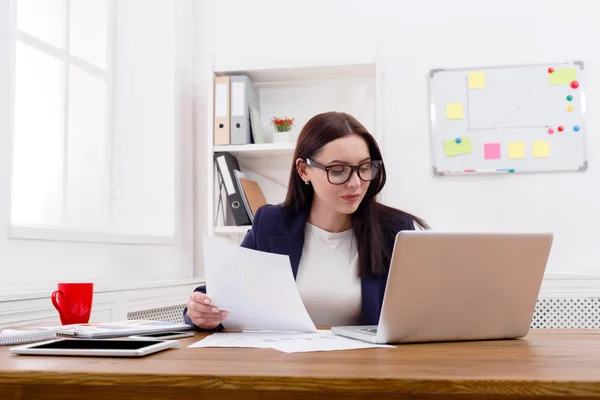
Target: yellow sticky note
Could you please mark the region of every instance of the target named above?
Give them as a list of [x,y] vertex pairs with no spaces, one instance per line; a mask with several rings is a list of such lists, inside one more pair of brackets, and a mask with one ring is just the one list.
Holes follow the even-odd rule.
[[446,118],[451,120],[456,119],[463,119],[463,106],[461,102],[454,102],[452,103],[447,103],[446,108]]
[[472,89],[485,88],[486,84],[485,77],[485,73],[483,72],[470,72],[468,75],[468,86]]
[[577,79],[577,72],[576,68],[564,68],[560,69],[555,69],[552,73],[548,73],[548,83],[551,85],[558,85],[569,84],[573,81]]
[[548,141],[534,141],[533,144],[533,157],[536,158],[546,158],[550,157],[550,145]]
[[443,144],[446,157],[449,157],[459,155],[472,153],[472,146],[470,138],[461,138],[459,144],[456,139],[450,140],[446,140]]
[[519,159],[524,158],[526,157],[525,150],[525,146],[524,142],[509,142],[508,145],[508,155],[509,159]]

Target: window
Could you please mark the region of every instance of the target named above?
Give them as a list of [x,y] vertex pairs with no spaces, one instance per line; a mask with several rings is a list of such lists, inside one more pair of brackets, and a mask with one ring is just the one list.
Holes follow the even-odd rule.
[[111,128],[112,124],[110,109],[112,76],[111,61],[111,29],[114,25],[111,16],[109,0],[78,1],[74,0],[18,0],[16,13],[15,78],[12,200],[11,219],[14,225],[66,227],[100,231],[108,228],[110,205]]
[[[16,33],[14,47],[14,108],[11,207],[11,221],[13,236],[25,237],[85,240],[86,234],[96,234],[95,240],[118,242],[127,235],[135,235],[142,242],[175,237],[176,187],[176,159],[175,88],[172,43],[156,24],[158,18],[169,18],[160,14],[159,2],[144,3],[137,1],[118,2],[114,0],[16,0],[14,12]],[[173,29],[173,23],[165,23],[166,29]]]
[[0,109],[0,232],[10,233],[0,236],[0,293],[55,289],[56,281],[89,281],[106,288],[142,287],[175,283],[194,277],[194,200],[193,139],[192,22],[191,3],[187,0],[13,0],[9,2],[0,1],[0,89]]

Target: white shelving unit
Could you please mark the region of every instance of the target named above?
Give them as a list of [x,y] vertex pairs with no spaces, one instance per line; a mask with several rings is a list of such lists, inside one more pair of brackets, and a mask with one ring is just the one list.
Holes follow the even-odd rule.
[[264,157],[269,157],[287,155],[291,155],[295,148],[295,143],[266,143],[264,144],[229,145],[224,145],[214,146],[213,151],[216,152],[228,152],[237,157],[257,158]]
[[251,229],[251,226],[215,226],[214,231],[216,234],[233,235],[244,235],[248,232],[247,231]]
[[214,55],[212,76],[237,75],[247,75],[259,90],[261,126],[266,143],[262,144],[230,145],[213,146],[213,84],[209,84],[208,120],[206,149],[211,152],[207,157],[207,176],[213,184],[214,191],[207,193],[208,233],[217,235],[228,236],[234,241],[241,241],[250,227],[223,225],[221,220],[214,224],[217,209],[218,189],[213,161],[214,152],[229,152],[237,158],[242,170],[249,178],[257,181],[261,187],[269,204],[278,204],[284,200],[290,173],[292,169],[295,142],[272,143],[272,128],[270,121],[272,117],[295,117],[295,127],[293,131],[296,136],[308,120],[318,113],[330,111],[342,111],[353,115],[373,133],[377,139],[381,140],[381,109],[380,100],[383,77],[378,68],[377,57],[366,59],[327,60],[289,64],[270,63],[241,65],[229,62],[225,58]]

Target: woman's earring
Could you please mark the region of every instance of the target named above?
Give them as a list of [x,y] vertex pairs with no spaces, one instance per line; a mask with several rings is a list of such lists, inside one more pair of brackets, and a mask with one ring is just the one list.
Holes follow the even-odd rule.
[[305,182],[305,185],[309,185],[309,181],[307,180],[303,181]]

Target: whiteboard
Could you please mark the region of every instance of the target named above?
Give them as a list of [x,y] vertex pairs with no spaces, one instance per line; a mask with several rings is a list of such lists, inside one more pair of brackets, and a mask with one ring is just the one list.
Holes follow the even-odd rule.
[[585,79],[583,62],[578,61],[533,65],[509,66],[462,69],[436,69],[430,71],[431,146],[434,175],[441,176],[459,174],[539,172],[560,171],[582,171],[587,169],[585,114]]

